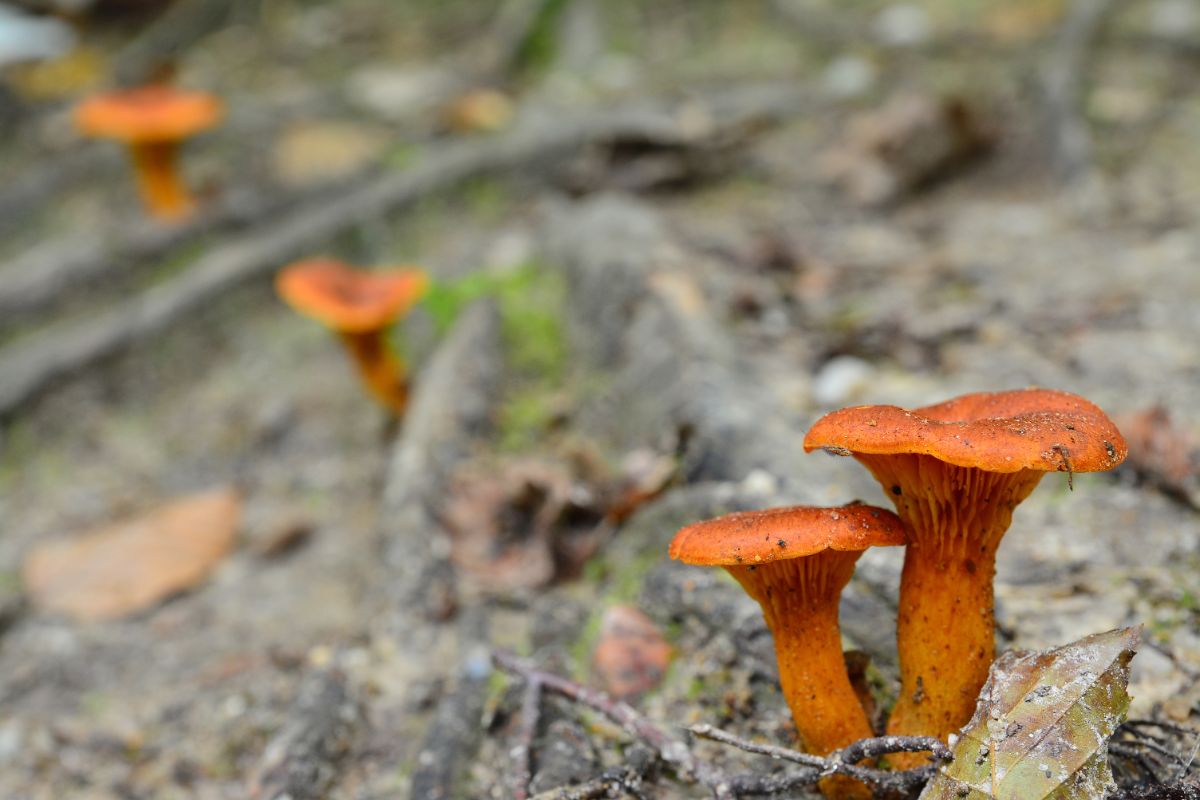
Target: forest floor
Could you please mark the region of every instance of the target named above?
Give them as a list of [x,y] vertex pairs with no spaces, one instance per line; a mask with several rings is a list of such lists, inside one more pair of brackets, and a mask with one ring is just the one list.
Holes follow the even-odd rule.
[[[792,734],[758,608],[721,572],[669,562],[665,548],[679,525],[726,510],[791,503],[889,502],[855,460],[802,452],[803,432],[824,412],[853,403],[924,405],[965,392],[1039,386],[1078,392],[1121,422],[1160,403],[1174,419],[1157,449],[1131,448],[1140,466],[1105,474],[1049,475],[1018,511],[998,556],[997,619],[1002,647],[1045,648],[1124,625],[1145,625],[1145,643],[1132,664],[1133,715],[1195,724],[1200,714],[1200,525],[1195,471],[1166,475],[1162,441],[1200,441],[1200,148],[1196,50],[1150,42],[1144,7],[1113,13],[1088,60],[1078,105],[1093,139],[1082,168],[1066,178],[1038,80],[1052,68],[1063,15],[1006,18],[985,2],[969,18],[930,4],[930,37],[907,46],[879,43],[866,11],[824,13],[860,39],[808,38],[769,9],[733,14],[671,2],[652,13],[629,1],[599,27],[623,32],[622,54],[587,51],[596,14],[576,14],[570,48],[512,89],[519,128],[645,102],[687,134],[679,141],[622,135],[437,187],[414,203],[354,220],[315,246],[364,264],[419,263],[443,284],[477,273],[490,277],[405,326],[418,397],[399,431],[363,396],[333,337],[274,298],[268,265],[147,334],[50,379],[6,410],[0,445],[0,790],[2,798],[229,798],[282,796],[335,798],[510,797],[520,691],[485,667],[487,648],[505,647],[586,683],[609,609],[636,605],[672,645],[673,661],[635,704],[651,720],[711,724],[785,744]],[[389,2],[281,4],[262,48],[245,22],[211,35],[188,52],[182,76],[228,97],[229,123],[189,152],[189,170],[212,191],[335,202],[362,170],[399,175],[455,145],[455,135],[389,112],[440,54],[396,62],[402,44],[483,36],[461,9],[411,29]],[[80,623],[27,600],[20,565],[34,547],[214,487],[235,487],[243,502],[238,545],[202,585],[124,619]],[[217,225],[143,261],[117,258],[113,275],[58,287],[37,312],[0,318],[0,385],[10,355],[181,275],[213,248],[269,230],[291,205],[248,224]],[[5,231],[0,272],[25,253],[90,236],[111,243],[139,224],[121,164],[98,144],[93,162]],[[535,750],[535,791],[589,778],[630,757],[624,732],[557,699],[547,704]],[[864,555],[842,607],[847,644],[869,653],[881,703],[895,694],[894,600],[902,552],[881,548]],[[35,112],[2,146],[6,171],[50,170],[71,142],[62,109]],[[898,186],[878,203],[860,195],[874,125],[899,141],[881,168]],[[618,525],[603,522],[624,480],[663,490]],[[770,118],[721,130],[724,98],[756,95]],[[963,156],[945,97],[964,101],[985,145]],[[700,796],[696,788],[663,778],[645,791],[654,798]],[[771,770],[769,761],[699,745],[714,760]],[[504,131],[465,138],[476,149],[504,139]],[[915,97],[915,129],[894,109]],[[848,162],[851,177],[831,181],[831,164]]]

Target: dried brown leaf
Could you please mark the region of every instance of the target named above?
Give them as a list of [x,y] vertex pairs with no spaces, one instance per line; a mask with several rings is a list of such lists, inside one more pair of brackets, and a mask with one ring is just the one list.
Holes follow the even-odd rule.
[[62,613],[80,620],[96,620],[120,617],[137,612],[202,582],[232,548],[241,511],[241,499],[236,491],[228,487],[176,499],[143,515],[93,529],[67,539],[39,545],[28,554],[23,567],[24,585],[35,606],[45,610]]
[[940,770],[921,795],[922,800],[1098,800],[1115,788],[1108,763],[1108,742],[1118,726],[1124,721],[1128,706],[1128,665],[1140,640],[1140,628],[1127,628],[1090,636],[1068,645],[1047,651],[1006,653],[997,660],[981,693],[975,715],[952,747],[955,760]]
[[662,681],[671,657],[672,649],[655,623],[635,606],[617,605],[609,608],[602,619],[599,639],[593,655],[593,668],[604,689],[614,696],[623,699],[635,697],[653,689]]

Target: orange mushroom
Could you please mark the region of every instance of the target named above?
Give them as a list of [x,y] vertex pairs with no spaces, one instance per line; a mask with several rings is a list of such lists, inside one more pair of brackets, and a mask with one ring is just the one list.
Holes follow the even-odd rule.
[[427,275],[417,267],[375,271],[359,270],[337,260],[318,258],[296,262],[283,269],[276,278],[277,293],[295,309],[320,321],[338,334],[356,365],[370,393],[382,404],[397,414],[404,413],[408,398],[408,379],[405,364],[389,347],[386,338],[388,328],[407,313],[429,287]]
[[[945,737],[968,722],[994,656],[994,607],[993,584],[996,551],[1016,509],[1047,471],[1077,472],[1110,470],[1126,457],[1126,441],[1101,409],[1081,397],[1061,391],[1029,389],[994,393],[976,393],[911,411],[892,406],[861,406],[838,410],[818,420],[803,440],[806,451],[822,448],[837,455],[853,455],[871,471],[894,503],[910,537],[901,579],[897,633],[902,690],[887,727],[890,734]],[[924,757],[912,754],[890,758],[895,766],[918,766]]]
[[143,201],[152,214],[162,219],[173,220],[186,216],[194,208],[194,201],[183,183],[177,164],[179,145],[185,139],[217,124],[223,112],[219,99],[207,93],[186,91],[158,84],[134,89],[111,92],[88,99],[75,109],[76,124],[84,134],[123,141],[129,148]]
[[[687,564],[724,567],[760,605],[774,638],[782,688],[804,749],[822,755],[875,734],[847,674],[838,619],[840,595],[863,551],[869,547],[902,545],[907,541],[901,520],[892,512],[862,504],[852,504],[837,508],[791,507],[736,513],[683,527],[670,544],[670,556]],[[830,798],[871,798],[867,786],[841,775],[821,781],[822,791]]]

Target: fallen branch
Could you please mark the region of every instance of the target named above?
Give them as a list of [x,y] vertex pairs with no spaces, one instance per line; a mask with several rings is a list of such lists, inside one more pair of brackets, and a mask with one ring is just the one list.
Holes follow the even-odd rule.
[[1178,785],[1150,785],[1121,790],[1109,796],[1108,800],[1200,800],[1200,785],[1190,783]]
[[308,204],[282,219],[246,233],[200,257],[186,272],[91,318],[62,324],[0,354],[0,417],[7,416],[53,382],[165,330],[180,317],[199,308],[230,289],[273,271],[283,262],[304,254],[347,228],[392,212],[425,196],[454,187],[470,179],[539,163],[574,152],[587,145],[633,136],[691,146],[721,132],[781,119],[795,112],[808,95],[786,86],[765,92],[741,90],[713,98],[707,105],[709,122],[697,125],[695,113],[680,113],[673,107],[629,106],[525,128],[492,139],[455,142],[426,155],[415,168],[401,173],[385,175],[342,196]]
[[749,752],[795,763],[817,770],[821,778],[839,773],[890,793],[907,794],[923,786],[932,776],[937,768],[933,765],[911,770],[894,772],[858,766],[859,761],[894,753],[931,751],[938,761],[948,761],[952,757],[946,745],[936,738],[919,736],[913,737],[890,736],[861,740],[823,757],[779,746],[752,742],[706,724],[701,724],[688,728],[693,734]]
[[[705,786],[717,798],[735,798],[750,794],[778,794],[816,783],[820,778],[836,774],[847,775],[884,791],[910,794],[924,784],[933,773],[934,766],[900,772],[894,772],[858,766],[857,761],[891,753],[931,751],[941,760],[950,756],[943,743],[929,737],[884,737],[862,741],[824,757],[775,746],[753,743],[707,725],[697,725],[689,729],[690,733],[748,751],[794,762],[806,768],[802,771],[768,775],[746,774],[730,775],[697,757],[688,746],[637,712],[633,707],[606,694],[542,670],[506,651],[494,651],[491,658],[497,668],[545,691],[560,695],[600,713],[623,728],[634,739],[647,745],[684,780]],[[597,779],[585,793],[544,793],[538,798],[583,798],[604,796],[590,792],[612,785],[612,777]],[[529,753],[519,745],[514,755],[518,760],[517,775],[527,774]],[[528,714],[530,692],[526,692],[523,713]]]
[[77,295],[130,273],[134,267],[160,258],[207,235],[233,227],[248,227],[308,201],[346,191],[347,181],[340,181],[298,198],[237,196],[224,198],[213,207],[179,223],[168,225],[142,218],[114,241],[97,234],[86,233],[41,243],[0,265],[0,325],[8,327],[37,316],[70,294]]
[[1082,111],[1082,98],[1086,84],[1086,74],[1090,51],[1115,3],[1111,0],[1073,0],[1069,6],[1054,48],[1042,71],[1041,78],[1046,100],[1046,121],[1055,165],[1065,178],[1072,179],[1080,176],[1090,167],[1092,154],[1091,135]]
[[655,759],[654,754],[641,746],[631,747],[625,764],[604,770],[600,775],[579,785],[559,787],[536,794],[529,800],[593,800],[628,795],[641,796],[640,791],[642,784],[654,765]]
[[326,795],[335,782],[341,766],[365,723],[363,709],[348,687],[345,678],[336,671],[323,671],[312,676],[305,683],[287,724],[266,748],[250,789],[249,795],[256,800],[315,800]]
[[462,660],[456,684],[451,692],[439,704],[433,720],[425,734],[411,779],[409,797],[427,800],[445,800],[463,795],[459,786],[465,765],[473,762],[482,732],[480,722],[486,697],[487,681],[490,671],[486,650],[477,645]]
[[532,762],[533,746],[540,720],[540,713],[542,682],[537,676],[530,676],[526,683],[522,699],[519,730],[517,744],[510,753],[515,763],[513,779],[513,790],[514,800],[526,800],[529,796],[529,788],[533,777]]

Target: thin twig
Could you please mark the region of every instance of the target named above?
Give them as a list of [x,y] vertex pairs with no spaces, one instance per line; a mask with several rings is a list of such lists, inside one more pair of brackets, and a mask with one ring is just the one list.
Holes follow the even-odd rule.
[[513,749],[511,755],[515,763],[513,781],[514,800],[525,800],[529,797],[530,785],[533,776],[532,769],[532,751],[540,720],[540,705],[542,682],[537,676],[531,676],[527,679],[522,700],[520,726],[517,745]]
[[706,724],[701,724],[688,728],[693,734],[749,752],[768,756],[774,759],[785,760],[818,770],[821,777],[837,774],[844,775],[889,792],[906,792],[928,781],[936,769],[934,765],[898,772],[887,771],[856,765],[860,760],[898,752],[912,752],[933,751],[939,760],[950,760],[950,754],[944,744],[931,737],[905,737],[891,736],[861,740],[840,751],[835,751],[823,757],[780,746],[756,743]]
[[659,753],[660,757],[683,775],[707,783],[700,775],[705,771],[685,744],[677,740],[642,716],[629,704],[616,700],[604,692],[588,688],[548,672],[541,671],[537,667],[507,651],[493,651],[493,661],[499,669],[528,681],[537,679],[545,690],[561,695],[597,711],[619,725],[633,737],[648,744]]
[[[529,770],[521,762],[529,756],[523,750],[530,719],[536,719],[539,691],[553,692],[598,712],[619,725],[633,738],[650,746],[662,761],[672,766],[678,777],[704,785],[717,798],[779,794],[816,783],[820,778],[835,774],[845,775],[889,792],[908,794],[929,780],[935,769],[933,765],[913,770],[893,772],[858,766],[856,761],[890,753],[932,751],[939,761],[950,756],[944,744],[930,737],[884,737],[857,742],[842,750],[823,757],[775,746],[753,743],[705,724],[687,729],[693,734],[745,750],[800,764],[804,770],[767,775],[749,773],[730,775],[697,757],[688,745],[641,715],[632,707],[604,693],[541,670],[533,664],[506,651],[494,651],[491,657],[497,668],[540,688],[537,694],[526,691],[523,702],[522,740],[512,752],[518,763],[515,771],[519,776]],[[601,776],[587,784],[572,789],[538,795],[535,799],[581,800],[600,796],[615,784],[613,776]]]
[[592,800],[617,796],[616,792],[638,796],[644,780],[655,764],[655,755],[645,748],[638,746],[631,749],[630,756],[626,763],[606,769],[596,777],[578,785],[557,787],[534,795],[530,800]]

